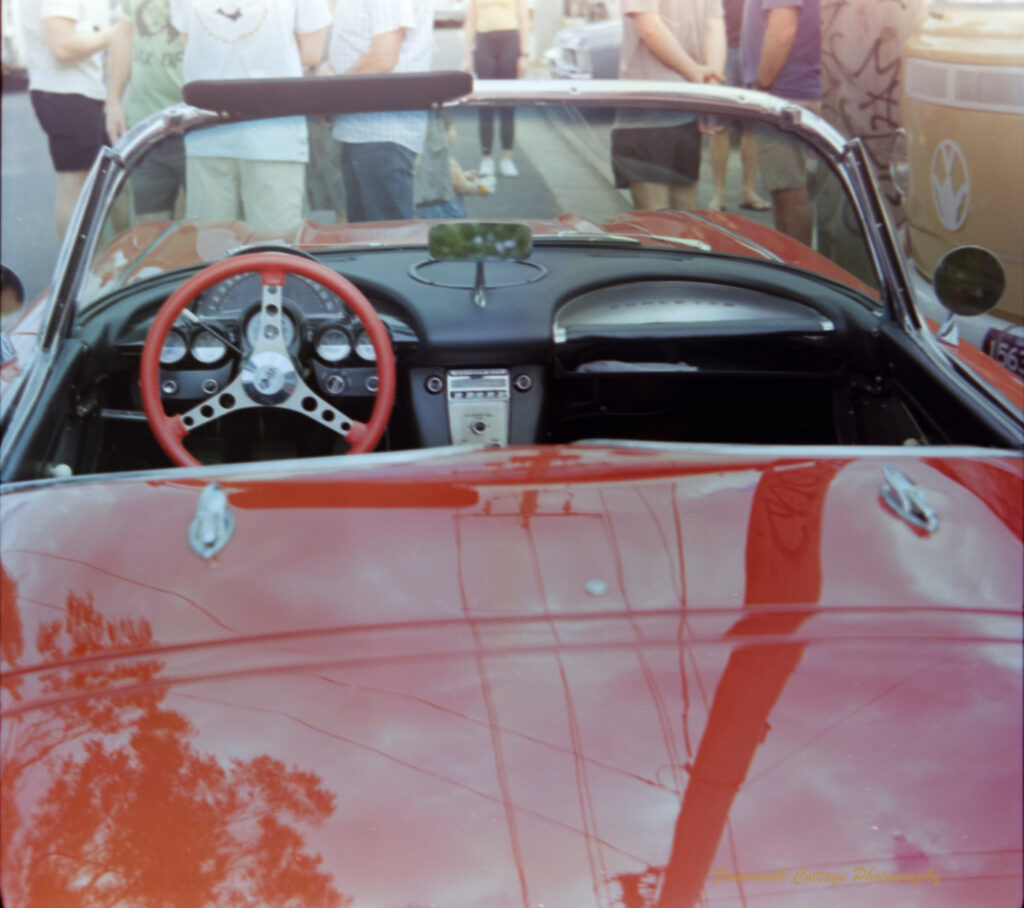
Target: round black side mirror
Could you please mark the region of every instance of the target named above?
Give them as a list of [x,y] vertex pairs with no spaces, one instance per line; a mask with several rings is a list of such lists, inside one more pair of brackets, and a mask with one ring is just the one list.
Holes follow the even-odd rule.
[[1005,289],[1006,282],[1004,269],[996,256],[987,249],[977,246],[963,246],[950,251],[941,259],[934,272],[934,289],[939,300],[950,313],[960,316],[975,316],[988,312],[997,304]]

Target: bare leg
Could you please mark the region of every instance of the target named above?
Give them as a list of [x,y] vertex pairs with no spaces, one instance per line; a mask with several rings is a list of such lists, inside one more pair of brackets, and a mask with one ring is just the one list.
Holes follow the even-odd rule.
[[668,207],[669,203],[668,187],[664,184],[643,182],[630,183],[630,189],[633,199],[635,210],[659,210]]
[[696,182],[689,186],[673,186],[669,187],[669,199],[671,208],[681,210],[692,210],[698,208],[698,187]]
[[709,210],[719,211],[724,209],[726,175],[730,151],[730,131],[726,129],[721,132],[714,134],[709,137],[710,158],[713,181],[713,195],[708,206]]
[[807,245],[811,243],[813,224],[813,212],[811,207],[809,193],[806,186],[794,189],[772,190],[773,217],[775,228]]
[[755,187],[757,172],[757,150],[753,132],[749,129],[742,129],[740,146],[743,181],[743,203],[755,209],[766,210],[771,206],[757,194]]
[[66,233],[77,201],[88,175],[88,170],[76,171],[57,172],[55,210],[55,217],[58,240],[62,243]]

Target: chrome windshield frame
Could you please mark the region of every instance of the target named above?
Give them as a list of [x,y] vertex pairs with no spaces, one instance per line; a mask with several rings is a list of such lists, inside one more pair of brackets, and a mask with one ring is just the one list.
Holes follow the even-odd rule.
[[[625,80],[590,80],[576,83],[557,80],[478,80],[469,95],[446,103],[446,107],[473,107],[504,104],[525,107],[557,107],[561,106],[634,108],[659,107],[721,116],[753,118],[800,138],[831,163],[856,211],[880,285],[883,307],[906,326],[920,327],[896,242],[870,174],[870,166],[859,142],[849,140],[822,118],[796,103],[751,90],[717,86]],[[134,164],[154,145],[168,137],[219,124],[252,120],[180,104],[147,118],[123,136],[113,148],[105,148],[92,171],[74,215],[58,261],[50,310],[42,333],[45,349],[70,330],[90,262],[108,211]],[[301,97],[286,115],[302,114]]]

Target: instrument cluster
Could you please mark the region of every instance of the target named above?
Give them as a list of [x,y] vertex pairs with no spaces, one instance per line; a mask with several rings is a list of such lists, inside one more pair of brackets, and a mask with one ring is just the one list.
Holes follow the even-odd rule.
[[[165,399],[192,400],[215,393],[231,380],[234,364],[252,352],[260,332],[262,284],[258,273],[246,273],[224,280],[202,293],[192,310],[183,313],[169,332],[161,353],[161,390]],[[284,287],[283,340],[296,362],[309,372],[308,377],[326,397],[365,396],[376,392],[376,350],[361,323],[338,296],[316,282],[299,275],[288,274]],[[411,329],[393,317],[381,315],[393,341],[416,339]]]

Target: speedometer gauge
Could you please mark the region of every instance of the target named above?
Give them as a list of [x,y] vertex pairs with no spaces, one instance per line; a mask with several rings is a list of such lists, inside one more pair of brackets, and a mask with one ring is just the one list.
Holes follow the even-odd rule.
[[[257,310],[247,321],[245,327],[245,337],[250,348],[254,348],[260,340],[260,332],[261,314]],[[282,320],[285,347],[291,347],[295,338],[296,330],[294,321],[288,313],[284,313]]]
[[167,335],[160,357],[161,364],[166,365],[174,364],[182,360],[187,352],[187,347],[186,342],[181,333],[175,330],[171,330]]
[[357,335],[355,347],[357,355],[366,362],[376,362],[376,351],[366,331],[364,330]]
[[204,364],[212,364],[223,358],[227,352],[226,346],[223,342],[208,331],[201,331],[192,340],[190,351],[197,361]]
[[340,362],[349,356],[352,350],[352,345],[348,334],[342,328],[332,327],[324,331],[317,340],[316,347],[316,353],[324,362],[333,363]]

